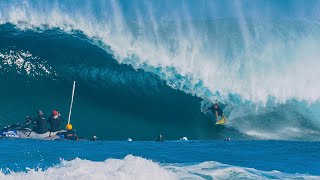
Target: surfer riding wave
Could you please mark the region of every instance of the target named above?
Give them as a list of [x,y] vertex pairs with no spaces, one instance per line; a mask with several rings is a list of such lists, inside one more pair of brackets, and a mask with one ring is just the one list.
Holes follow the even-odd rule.
[[[227,119],[224,114],[223,110],[221,108],[218,103],[215,103],[215,104],[209,107],[206,111],[212,110],[210,111],[214,114],[216,121],[215,123],[217,124],[221,124],[225,123]],[[220,123],[218,122],[223,121]],[[218,118],[221,117],[221,119]]]

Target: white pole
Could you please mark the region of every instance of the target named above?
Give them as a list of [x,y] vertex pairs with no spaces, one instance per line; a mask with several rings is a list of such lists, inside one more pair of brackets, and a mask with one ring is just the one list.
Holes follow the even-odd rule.
[[68,120],[68,124],[70,124],[71,115],[73,102],[75,89],[75,85],[76,81],[75,80],[73,84],[72,97],[70,107],[69,115]]

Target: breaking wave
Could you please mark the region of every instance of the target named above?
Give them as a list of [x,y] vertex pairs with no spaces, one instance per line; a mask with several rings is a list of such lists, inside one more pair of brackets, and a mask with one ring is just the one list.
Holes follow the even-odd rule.
[[[81,97],[86,98],[86,103],[95,104],[91,107],[82,104],[80,110],[99,111],[95,117],[97,123],[104,122],[100,129],[96,126],[98,133],[105,128],[123,127],[123,123],[132,125],[133,129],[127,133],[121,132],[125,136],[132,134],[147,138],[141,131],[148,129],[147,134],[162,132],[176,134],[172,138],[185,134],[198,138],[216,138],[224,136],[226,132],[265,139],[319,140],[320,127],[319,116],[319,78],[320,26],[316,8],[306,12],[310,5],[294,1],[285,5],[293,17],[282,17],[281,13],[271,16],[264,7],[264,3],[258,2],[256,6],[231,1],[221,2],[204,1],[202,5],[187,1],[182,4],[164,2],[160,3],[146,3],[138,0],[135,4],[114,1],[106,2],[102,1],[75,3],[64,1],[41,2],[33,1],[1,1],[0,7],[6,11],[0,11],[1,37],[1,67],[1,72],[5,77],[23,73],[32,86],[47,86],[47,82],[56,83],[53,88],[61,98],[59,102],[65,102],[68,97],[67,92],[60,89],[61,84],[65,85],[74,79],[79,80],[82,85]],[[209,124],[211,117],[201,112],[214,101],[222,102],[229,119],[226,129],[220,128],[211,128]],[[168,14],[162,11],[168,8],[177,8],[176,12]],[[278,9],[280,5],[270,3],[270,12]],[[90,119],[92,115],[80,114],[79,119]],[[81,130],[85,129],[85,120],[78,122]],[[227,9],[222,15],[214,11],[222,8]],[[114,127],[107,126],[115,119],[119,121]],[[34,108],[40,106],[41,99],[37,99]],[[34,77],[41,78],[41,82],[35,82]],[[13,118],[5,114],[3,119]],[[109,109],[107,114],[102,109]],[[204,13],[199,16],[198,10]],[[58,105],[50,103],[46,106]],[[314,1],[313,7],[318,7]],[[191,6],[198,12],[193,12]],[[257,12],[252,14],[246,12]]]

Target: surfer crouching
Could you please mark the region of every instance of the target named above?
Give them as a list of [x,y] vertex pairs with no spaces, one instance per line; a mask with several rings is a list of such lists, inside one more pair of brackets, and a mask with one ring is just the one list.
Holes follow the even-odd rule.
[[225,118],[225,116],[222,109],[220,107],[218,103],[216,103],[212,106],[210,107],[205,111],[211,110],[214,115],[215,115],[216,121],[217,122],[219,121],[219,117]]

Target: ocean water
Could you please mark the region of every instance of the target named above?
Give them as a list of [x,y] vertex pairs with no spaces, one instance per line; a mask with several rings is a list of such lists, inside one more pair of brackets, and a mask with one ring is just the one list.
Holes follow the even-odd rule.
[[[26,116],[34,116],[39,108],[48,116],[53,109],[57,109],[67,120],[73,80],[77,82],[71,122],[81,140],[97,135],[102,141],[97,142],[83,141],[72,142],[64,141],[43,141],[0,139],[1,179],[319,179],[320,101],[319,69],[320,65],[320,0],[302,0],[243,0],[239,1],[227,0],[137,0],[133,1],[125,0],[50,0],[46,1],[30,0],[0,0],[0,127],[24,122]],[[204,111],[214,102],[219,102],[229,120],[222,126],[215,126],[212,113]],[[161,133],[167,141],[163,143],[152,142]],[[174,141],[184,136],[194,141]],[[134,142],[122,141],[129,137],[134,138]],[[226,137],[231,137],[231,142],[221,141]]]
[[320,179],[319,161],[320,155],[320,143],[285,141],[166,141],[162,143],[147,141],[136,141],[131,142],[123,141],[51,141],[23,140],[16,140],[2,139],[0,143],[1,148],[0,153],[1,170],[0,179],[254,179]]

